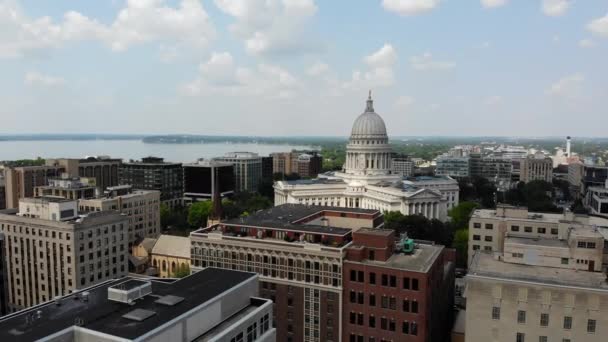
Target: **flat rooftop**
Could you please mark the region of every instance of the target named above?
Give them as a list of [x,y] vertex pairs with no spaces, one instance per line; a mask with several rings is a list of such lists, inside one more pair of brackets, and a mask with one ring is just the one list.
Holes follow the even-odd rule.
[[263,227],[305,232],[338,235],[342,236],[350,233],[353,229],[320,225],[307,224],[306,222],[298,223],[293,223],[313,215],[323,212],[328,212],[349,213],[371,215],[379,214],[378,210],[354,208],[349,208],[322,206],[312,206],[297,204],[284,204],[265,210],[261,211],[247,217],[231,219],[221,223],[227,225]]
[[[564,215],[560,213],[546,213],[528,212],[527,218],[508,217],[498,216],[496,214],[496,210],[492,209],[478,209],[473,212],[472,217],[476,218],[495,219],[503,219],[525,221],[533,221],[553,223],[559,223],[559,221],[564,219]],[[520,208],[513,208],[516,209],[522,209]]]
[[377,229],[365,228],[361,228],[355,233],[360,234],[364,234],[371,235],[388,237],[395,232],[393,230],[385,229]]
[[445,246],[417,243],[413,253],[407,254],[400,252],[394,254],[386,261],[370,260],[366,259],[360,263],[376,266],[418,272],[426,273],[434,263],[443,250]]
[[510,234],[505,238],[505,243],[512,243],[525,245],[530,246],[540,246],[549,247],[564,248],[568,248],[568,243],[564,240],[560,240],[556,238],[543,238],[531,237],[515,236]]
[[[143,280],[129,277],[103,283],[84,290],[89,292],[88,301],[77,299],[78,295],[74,294],[62,297],[59,307],[52,301],[0,318],[0,341],[30,341],[37,340],[72,326],[78,321],[83,328],[127,339],[134,339],[162,325],[221,294],[228,289],[256,276],[255,274],[214,268],[207,268],[184,278],[171,282],[151,280],[153,293],[135,301],[132,305],[108,300],[108,288],[114,286],[132,287]],[[152,311],[154,315],[141,321],[131,320],[123,316],[137,309]],[[172,306],[156,303],[159,298],[170,295],[181,297],[184,300]],[[40,317],[32,321],[30,316],[37,315],[40,311]]]
[[588,288],[608,291],[608,284],[606,281],[606,274],[599,272],[593,272],[561,268],[517,264],[496,260],[492,254],[479,251],[475,253],[470,266],[468,276],[472,276],[489,277],[501,279],[505,281],[521,281],[540,284]]

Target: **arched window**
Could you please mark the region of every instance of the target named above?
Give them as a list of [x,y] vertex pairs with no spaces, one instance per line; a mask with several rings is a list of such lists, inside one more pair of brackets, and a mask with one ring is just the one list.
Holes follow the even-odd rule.
[[171,270],[169,271],[174,272],[176,271],[176,266],[175,262],[172,262],[171,265]]
[[162,260],[162,271],[166,271],[166,261],[164,260]]
[[156,259],[153,260],[153,265],[155,268],[158,267],[158,263]]

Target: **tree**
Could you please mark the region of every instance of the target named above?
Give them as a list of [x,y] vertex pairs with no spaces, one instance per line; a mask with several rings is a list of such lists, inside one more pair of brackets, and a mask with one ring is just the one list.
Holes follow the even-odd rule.
[[196,228],[206,225],[207,219],[210,214],[211,214],[212,210],[212,201],[199,201],[201,202],[196,202],[191,205],[188,210],[188,223],[191,227]]
[[466,268],[467,264],[468,254],[468,237],[469,239],[468,229],[461,229],[456,231],[454,237],[453,246],[456,250],[456,263],[458,267],[462,268]]
[[165,203],[161,203],[160,206],[160,217],[161,227],[167,227],[170,223],[172,214],[171,210],[167,204]]
[[173,278],[182,278],[190,275],[191,274],[189,266],[187,263],[181,263],[174,272],[173,274]]
[[453,226],[457,229],[467,228],[468,224],[472,211],[476,209],[479,205],[473,202],[462,202],[456,206],[449,210],[448,214],[451,218],[451,222]]
[[394,230],[397,235],[404,233],[407,233],[408,237],[415,239],[435,241],[434,242],[448,246],[452,244],[452,233],[450,227],[446,225],[442,222],[436,219],[430,220],[421,215],[411,215],[405,216],[397,211],[389,211],[384,214],[385,224],[384,228]]
[[543,212],[561,212],[561,209],[555,206],[553,202],[554,191],[553,184],[540,180],[537,180],[526,183],[520,181],[515,188],[508,191],[505,197],[505,202],[512,205],[521,206],[526,206],[530,211]]

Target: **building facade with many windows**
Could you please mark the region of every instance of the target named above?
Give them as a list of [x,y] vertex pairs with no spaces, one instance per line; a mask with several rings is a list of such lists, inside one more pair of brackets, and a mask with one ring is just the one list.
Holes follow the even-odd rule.
[[213,158],[215,160],[221,162],[228,163],[233,165],[235,190],[237,192],[248,191],[253,192],[257,191],[259,184],[262,180],[262,158],[257,153],[245,152],[230,152],[232,153],[227,153],[222,157]]
[[183,193],[183,169],[181,163],[175,163],[165,162],[163,158],[149,157],[140,159],[142,161],[132,161],[121,164],[119,171],[119,180],[120,184],[131,185],[134,189],[154,190],[158,190],[161,194],[160,198],[162,203],[166,204],[170,207],[174,207],[182,203]]

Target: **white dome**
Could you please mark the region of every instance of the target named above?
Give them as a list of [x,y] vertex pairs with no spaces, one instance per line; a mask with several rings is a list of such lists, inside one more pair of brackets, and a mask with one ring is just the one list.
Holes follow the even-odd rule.
[[373,101],[370,95],[367,101],[367,106],[365,112],[356,119],[353,125],[351,133],[351,138],[385,138],[387,135],[386,127],[384,121],[378,114],[374,112]]

